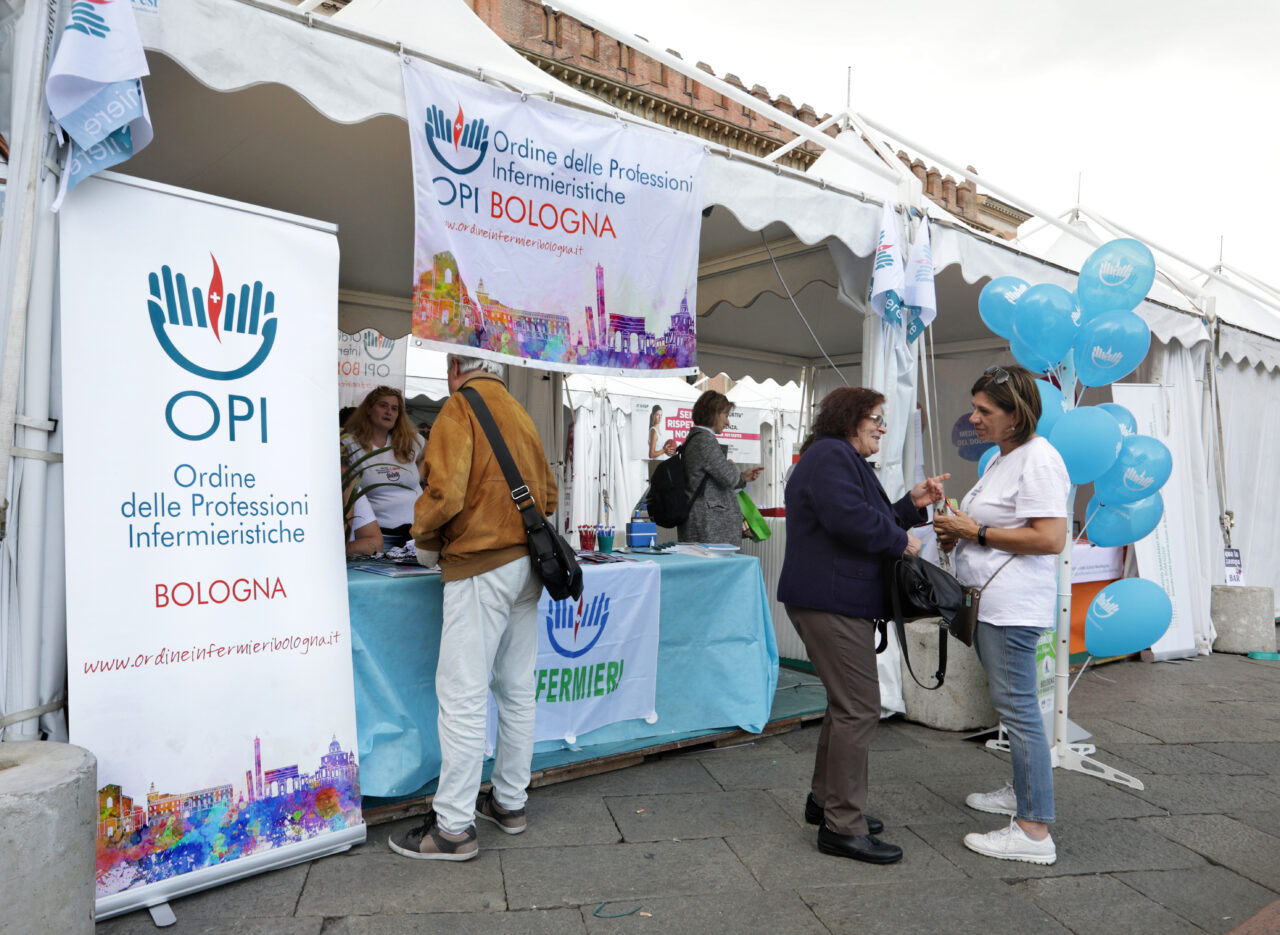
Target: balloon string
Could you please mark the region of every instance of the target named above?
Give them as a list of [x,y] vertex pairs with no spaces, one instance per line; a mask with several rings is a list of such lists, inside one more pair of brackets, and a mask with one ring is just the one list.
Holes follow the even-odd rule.
[[1092,655],[1088,655],[1086,659],[1075,679],[1072,682],[1068,689],[1068,697],[1075,688],[1088,665],[1092,659]]

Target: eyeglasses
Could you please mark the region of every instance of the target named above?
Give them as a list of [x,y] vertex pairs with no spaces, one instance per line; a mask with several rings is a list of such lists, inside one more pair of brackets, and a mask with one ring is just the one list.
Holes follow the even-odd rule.
[[887,428],[888,423],[882,415],[877,414],[878,415],[867,416],[877,427],[883,428]]
[[1006,369],[998,365],[989,367],[984,370],[984,375],[992,378],[990,382],[997,384],[1002,384],[1010,380],[1010,374]]

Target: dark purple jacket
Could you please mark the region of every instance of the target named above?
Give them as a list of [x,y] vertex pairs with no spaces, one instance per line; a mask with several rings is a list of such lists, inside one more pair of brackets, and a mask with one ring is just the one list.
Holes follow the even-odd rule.
[[889,563],[903,554],[907,544],[906,529],[927,521],[927,512],[913,507],[909,493],[892,505],[870,465],[847,440],[833,436],[819,436],[796,465],[786,488],[786,551],[778,588],[778,600],[785,604],[857,617],[884,619],[890,615],[887,591]]

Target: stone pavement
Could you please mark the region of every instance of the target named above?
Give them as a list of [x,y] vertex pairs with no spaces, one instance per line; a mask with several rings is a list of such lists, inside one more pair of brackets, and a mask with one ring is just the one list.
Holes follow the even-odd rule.
[[[732,748],[707,748],[649,759],[641,765],[532,791],[527,833],[509,837],[479,822],[480,857],[460,864],[407,860],[388,851],[387,836],[417,819],[369,828],[369,841],[348,853],[263,875],[176,901],[174,932],[258,935],[388,935],[403,933],[698,933],[931,933],[999,935],[1003,933],[1225,933],[1249,921],[1250,935],[1274,930],[1280,915],[1280,663],[1217,655],[1172,663],[1125,662],[1088,670],[1071,696],[1071,718],[1094,734],[1098,759],[1140,779],[1146,788],[1138,792],[1078,773],[1056,770],[1058,863],[1048,867],[983,858],[961,846],[964,832],[996,828],[1002,819],[966,809],[965,794],[997,788],[1009,774],[1008,761],[975,742],[894,719],[881,724],[872,747],[870,812],[886,821],[884,839],[904,847],[904,861],[886,868],[820,855],[802,813],[818,732],[817,725]],[[98,935],[155,931],[145,911],[99,924]]]

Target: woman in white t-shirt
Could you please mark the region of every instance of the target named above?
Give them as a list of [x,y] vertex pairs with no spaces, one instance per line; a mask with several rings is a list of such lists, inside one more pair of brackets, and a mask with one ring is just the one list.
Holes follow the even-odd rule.
[[1039,708],[1036,648],[1043,630],[1055,624],[1057,583],[1055,557],[1064,548],[1067,534],[1067,502],[1071,483],[1061,456],[1045,439],[1034,432],[1042,410],[1034,376],[1023,367],[989,367],[973,386],[971,422],[979,439],[999,445],[999,453],[953,515],[935,515],[934,525],[941,549],[955,551],[956,575],[964,585],[983,587],[974,644],[988,679],[991,700],[1009,737],[1014,780],[995,792],[970,794],[965,803],[976,810],[1012,816],[1009,826],[986,834],[968,833],[963,842],[970,849],[987,856],[1043,864],[1054,864],[1057,852],[1047,826],[1055,820],[1051,754]]
[[388,548],[402,545],[408,540],[414,517],[414,506],[422,490],[422,475],[425,444],[417,429],[407,416],[401,391],[389,386],[379,386],[371,391],[346,421],[341,441],[344,465],[349,468],[370,453],[382,449],[390,449],[359,464],[357,483],[373,509]]

